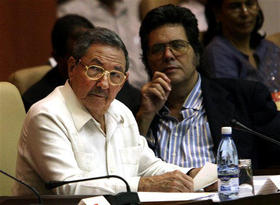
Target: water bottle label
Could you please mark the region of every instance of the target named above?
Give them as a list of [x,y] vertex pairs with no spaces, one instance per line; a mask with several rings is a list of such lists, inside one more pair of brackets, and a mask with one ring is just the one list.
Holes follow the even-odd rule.
[[219,189],[218,191],[223,193],[225,194],[229,193],[228,194],[235,192],[237,193],[239,189],[239,180],[238,175],[227,175],[223,176],[219,175],[218,185]]

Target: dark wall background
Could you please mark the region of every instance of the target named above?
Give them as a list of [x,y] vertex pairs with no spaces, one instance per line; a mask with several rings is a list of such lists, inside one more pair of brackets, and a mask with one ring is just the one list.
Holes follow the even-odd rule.
[[56,0],[0,0],[0,81],[7,81],[9,75],[13,72],[19,69],[39,65],[46,64],[48,58],[51,54],[51,46],[50,33],[56,18]]

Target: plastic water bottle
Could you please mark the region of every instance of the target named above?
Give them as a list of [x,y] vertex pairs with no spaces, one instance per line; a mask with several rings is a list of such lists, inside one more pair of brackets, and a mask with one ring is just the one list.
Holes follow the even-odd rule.
[[219,197],[221,201],[229,200],[238,198],[239,188],[239,176],[238,159],[238,155],[236,147],[232,138],[232,128],[230,127],[222,127],[222,139],[219,145],[217,154],[218,176],[218,191]]

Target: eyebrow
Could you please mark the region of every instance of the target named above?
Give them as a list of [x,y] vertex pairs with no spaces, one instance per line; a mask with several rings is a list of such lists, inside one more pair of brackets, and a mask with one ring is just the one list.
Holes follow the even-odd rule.
[[94,63],[100,66],[101,66],[105,65],[99,60],[97,58],[93,58],[90,62],[90,63]]
[[121,71],[119,72],[124,72],[124,69],[120,66],[114,66],[114,70]]
[[[95,58],[94,58],[89,62],[94,63],[99,66],[103,67],[104,65],[99,59]],[[122,66],[114,66],[114,70],[121,71],[119,72],[124,72],[124,68],[123,70]]]

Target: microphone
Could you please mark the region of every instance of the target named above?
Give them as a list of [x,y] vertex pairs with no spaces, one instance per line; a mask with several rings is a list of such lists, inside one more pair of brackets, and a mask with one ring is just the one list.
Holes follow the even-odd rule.
[[238,130],[244,131],[259,137],[264,140],[272,143],[278,145],[276,146],[280,146],[280,142],[270,137],[266,136],[251,129],[246,126],[235,119],[232,119],[231,122],[232,127]]
[[[33,192],[36,196],[38,200],[38,205],[42,205],[42,203],[43,205],[42,200],[38,191],[33,187],[18,179],[12,176],[4,171],[0,169],[0,172],[5,175],[11,178],[19,183],[20,183],[26,187]],[[32,204],[35,205],[37,204]]]
[[110,204],[119,205],[135,205],[140,203],[140,201],[137,193],[133,192],[132,193],[129,185],[125,179],[117,175],[107,175],[105,176],[96,177],[80,179],[76,180],[62,181],[50,181],[44,184],[47,189],[52,189],[66,184],[80,182],[92,180],[95,180],[109,178],[117,178],[121,180],[125,183],[127,191],[128,192],[122,192],[115,195],[103,195]]

